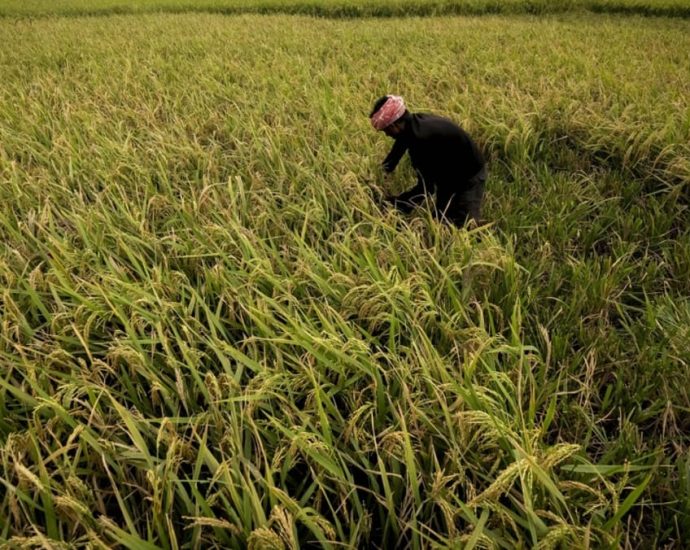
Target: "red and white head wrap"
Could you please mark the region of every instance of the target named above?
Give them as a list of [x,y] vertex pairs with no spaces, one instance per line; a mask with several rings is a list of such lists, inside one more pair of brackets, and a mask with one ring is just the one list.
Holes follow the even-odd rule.
[[374,113],[370,120],[374,128],[379,131],[384,129],[399,119],[407,111],[402,97],[393,95],[388,95],[386,101],[379,110]]

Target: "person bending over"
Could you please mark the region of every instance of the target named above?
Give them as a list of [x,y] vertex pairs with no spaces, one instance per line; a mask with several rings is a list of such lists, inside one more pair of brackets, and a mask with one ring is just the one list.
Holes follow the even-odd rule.
[[436,193],[435,215],[461,228],[470,220],[480,224],[480,212],[487,174],[485,160],[477,145],[463,129],[449,119],[431,114],[409,112],[406,108],[403,98],[395,95],[387,95],[376,100],[369,119],[375,129],[394,139],[395,143],[382,164],[384,171],[391,174],[407,151],[417,175],[417,183],[412,189],[397,196],[386,199],[406,214],[422,203],[427,193]]

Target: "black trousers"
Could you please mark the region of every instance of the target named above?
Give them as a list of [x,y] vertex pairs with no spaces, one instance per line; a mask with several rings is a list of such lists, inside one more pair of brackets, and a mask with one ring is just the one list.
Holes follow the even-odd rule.
[[478,173],[460,187],[461,191],[437,189],[436,198],[436,216],[440,219],[450,222],[458,227],[462,227],[472,219],[478,226],[480,223],[481,208],[487,175],[486,167],[483,167]]

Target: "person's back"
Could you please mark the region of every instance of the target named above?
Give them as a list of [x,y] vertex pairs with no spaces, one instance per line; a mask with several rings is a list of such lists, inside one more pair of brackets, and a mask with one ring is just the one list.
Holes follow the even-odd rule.
[[425,180],[440,186],[453,185],[459,182],[466,182],[481,170],[484,165],[484,159],[476,144],[462,128],[452,121],[444,117],[426,113],[411,113],[409,123],[408,151],[414,168],[420,171]]

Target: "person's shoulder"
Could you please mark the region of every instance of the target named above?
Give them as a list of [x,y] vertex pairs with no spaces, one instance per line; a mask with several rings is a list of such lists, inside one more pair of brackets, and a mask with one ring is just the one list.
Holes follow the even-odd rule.
[[420,112],[422,113],[415,113],[413,116],[421,133],[426,135],[439,133],[447,135],[460,134],[464,133],[461,127],[454,121],[446,117],[436,114]]

